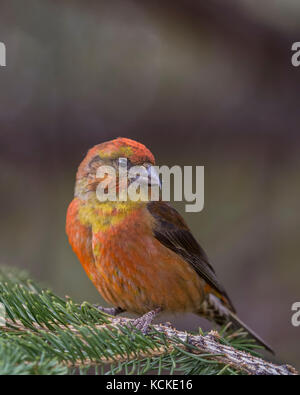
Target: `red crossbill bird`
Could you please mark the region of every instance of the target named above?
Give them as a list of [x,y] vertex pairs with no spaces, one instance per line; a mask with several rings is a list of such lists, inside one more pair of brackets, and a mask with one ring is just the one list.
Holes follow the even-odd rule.
[[[135,313],[141,316],[134,322],[136,327],[146,333],[149,326],[155,316],[161,312],[194,312],[222,326],[230,321],[234,328],[243,328],[262,345],[271,351],[268,345],[239,319],[231,301],[215,272],[205,252],[193,236],[184,219],[169,203],[162,201],[129,200],[101,201],[97,198],[97,187],[103,179],[96,176],[100,166],[110,166],[116,169],[116,186],[119,187],[118,171],[121,158],[127,158],[126,166],[142,165],[149,170],[155,163],[153,154],[142,144],[126,138],[119,138],[97,145],[90,149],[78,169],[76,177],[75,196],[68,208],[66,222],[66,231],[71,245],[88,276],[107,303],[112,304],[114,308],[102,308],[102,310],[115,315],[125,311]],[[140,182],[146,182],[144,177]]]

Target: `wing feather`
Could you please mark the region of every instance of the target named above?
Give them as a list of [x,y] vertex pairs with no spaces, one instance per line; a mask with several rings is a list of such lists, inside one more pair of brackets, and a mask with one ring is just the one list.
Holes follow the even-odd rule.
[[224,299],[231,311],[236,312],[224,288],[217,278],[214,270],[210,263],[206,254],[203,249],[193,236],[184,220],[178,212],[169,204],[165,202],[159,201],[157,202],[149,202],[147,208],[155,220],[154,234],[155,238],[165,246],[181,256],[184,260],[190,264],[200,277],[204,279],[213,289],[218,294]]

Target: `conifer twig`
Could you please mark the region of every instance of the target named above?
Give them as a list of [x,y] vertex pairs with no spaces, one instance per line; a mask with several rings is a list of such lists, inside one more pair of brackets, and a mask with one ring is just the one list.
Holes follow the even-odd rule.
[[[237,349],[229,345],[222,344],[220,341],[220,336],[218,332],[212,331],[205,335],[193,335],[187,332],[179,331],[169,325],[156,324],[151,326],[154,330],[165,335],[169,339],[173,341],[178,339],[180,342],[177,346],[183,349],[188,349],[189,353],[192,353],[196,355],[209,354],[209,358],[227,366],[229,366],[239,371],[245,372],[251,375],[299,375],[295,368],[287,364],[283,365],[277,365],[266,361],[249,353]],[[110,318],[108,322],[100,325],[94,325],[98,329],[109,329],[113,327],[120,329],[120,327],[130,327],[134,320],[122,317],[123,318]],[[142,352],[138,355],[140,359],[149,356],[156,356],[163,355],[167,352],[173,349],[174,345],[170,344],[168,348],[162,347],[152,351]],[[10,319],[3,330],[9,331],[13,328],[25,332],[29,330],[20,322],[10,322]],[[126,358],[118,358],[118,362],[137,358],[137,355],[127,355]],[[50,331],[46,328],[35,324],[36,331]],[[100,362],[108,364],[113,362],[113,359],[102,358]],[[75,334],[79,332],[71,325],[69,325],[69,330]],[[82,361],[78,361],[77,363],[69,364],[74,366],[82,364]],[[86,360],[86,364],[93,364],[90,360]]]
[[0,267],[0,302],[5,309],[5,325],[0,327],[0,374],[65,374],[76,372],[75,368],[82,373],[93,367],[96,373],[104,374],[131,373],[139,374],[154,373],[209,374],[296,375],[297,371],[289,365],[277,365],[261,359],[252,349],[256,346],[239,332],[227,335],[213,331],[207,334],[192,334],[177,330],[168,324],[151,326],[151,330],[146,337],[132,326],[134,319],[122,317],[115,318],[100,311],[88,303],[79,305],[70,298],[61,298],[49,290],[42,288],[30,279],[27,274],[13,269]]
[[[211,359],[214,359],[225,365],[231,366],[237,370],[246,372],[251,375],[298,375],[297,369],[287,364],[283,365],[277,365],[266,361],[249,353],[237,349],[229,345],[222,344],[220,341],[220,336],[218,332],[214,331],[209,332],[207,335],[193,335],[186,332],[180,331],[170,326],[160,325],[152,325],[153,329],[163,334],[170,339],[174,339],[179,338],[182,342],[182,347],[186,347],[186,342],[192,345],[189,351],[195,354],[211,354]],[[112,318],[112,323],[116,325],[129,325],[134,321],[126,318]]]

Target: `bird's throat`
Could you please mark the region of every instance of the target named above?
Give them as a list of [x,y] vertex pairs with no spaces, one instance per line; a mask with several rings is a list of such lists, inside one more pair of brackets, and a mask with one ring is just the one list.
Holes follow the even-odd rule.
[[110,201],[104,202],[100,202],[95,195],[94,199],[90,197],[88,200],[81,200],[80,205],[78,212],[78,217],[81,224],[83,225],[92,227],[93,232],[105,231],[112,227],[118,226],[125,220],[127,216],[133,212],[142,208],[146,205],[146,202],[138,201],[139,202],[128,201],[124,202],[116,201],[112,202]]

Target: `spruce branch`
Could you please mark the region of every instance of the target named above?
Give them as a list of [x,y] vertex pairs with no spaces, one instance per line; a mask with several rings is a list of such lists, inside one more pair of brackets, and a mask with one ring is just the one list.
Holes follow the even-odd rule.
[[280,375],[297,374],[296,370],[288,365],[279,366],[261,359],[253,348],[257,347],[239,331],[227,336],[214,331],[207,334],[191,334],[177,330],[169,325],[152,325],[150,333],[146,336],[131,327],[133,320],[124,317],[115,318],[101,312],[88,303],[77,304],[70,298],[61,298],[30,280],[27,274],[13,269],[3,268],[0,271],[0,301],[6,308],[6,325],[0,328],[0,374],[70,374],[79,370],[84,373],[93,368],[95,373],[106,374],[124,373],[129,374],[161,373],[170,374],[268,374]]

